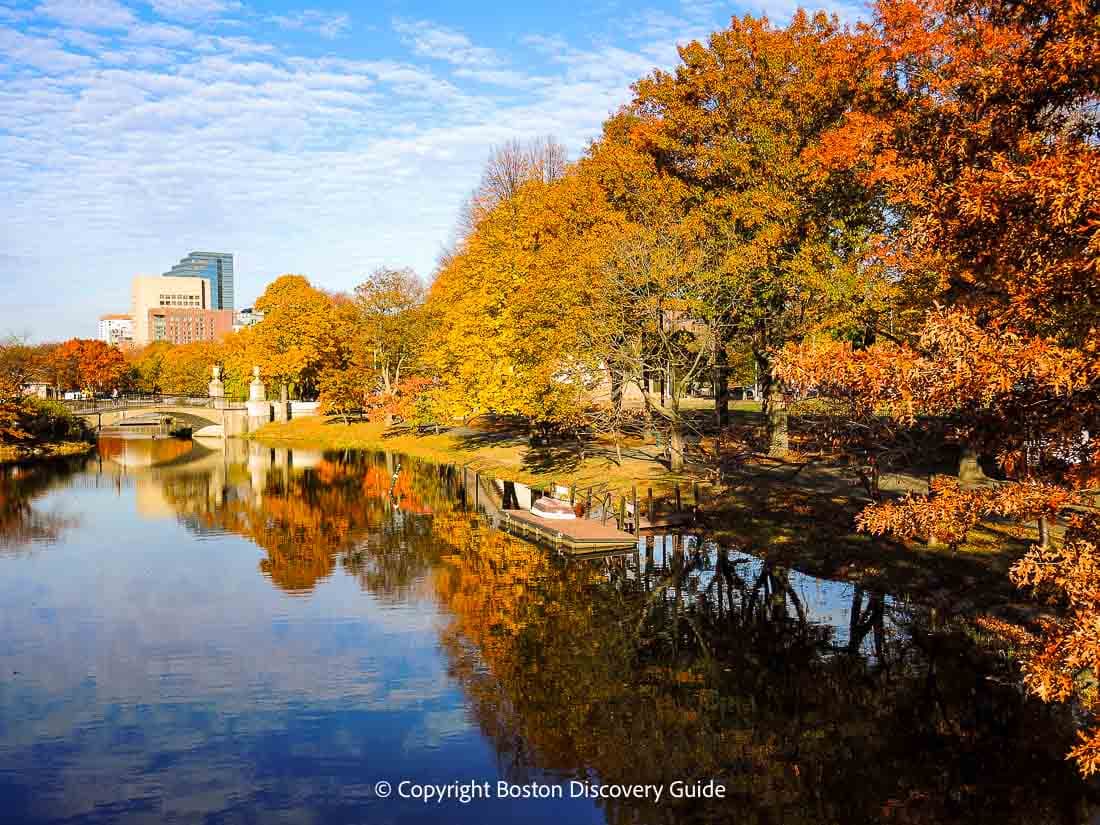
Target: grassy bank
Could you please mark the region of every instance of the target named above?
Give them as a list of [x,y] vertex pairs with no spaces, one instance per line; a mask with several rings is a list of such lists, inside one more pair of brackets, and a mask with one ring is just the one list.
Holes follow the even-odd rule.
[[91,451],[94,447],[94,435],[84,420],[74,415],[63,405],[56,401],[23,396],[0,401],[0,463],[20,462],[80,455]]
[[63,441],[30,445],[0,445],[0,464],[68,457],[86,454],[94,450],[95,444],[85,441]]
[[368,422],[345,424],[316,417],[266,425],[251,437],[267,444],[337,450],[349,449],[390,451],[437,463],[464,465],[474,470],[537,486],[554,482],[564,485],[574,484],[580,488],[594,487],[624,493],[637,486],[641,496],[650,486],[656,495],[669,495],[678,482],[685,490],[698,478],[689,473],[671,474],[658,461],[660,449],[637,440],[623,445],[621,461],[612,446],[607,444],[558,444],[547,447],[531,447],[525,434],[503,426],[477,428],[455,428],[439,434],[420,434],[408,429],[386,430],[383,424]]

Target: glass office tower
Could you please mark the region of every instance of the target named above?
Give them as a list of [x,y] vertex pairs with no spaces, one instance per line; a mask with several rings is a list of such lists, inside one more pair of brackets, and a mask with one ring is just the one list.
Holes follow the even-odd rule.
[[211,309],[234,309],[233,253],[225,253],[193,251],[170,270],[164,273],[165,276],[204,278],[210,282]]

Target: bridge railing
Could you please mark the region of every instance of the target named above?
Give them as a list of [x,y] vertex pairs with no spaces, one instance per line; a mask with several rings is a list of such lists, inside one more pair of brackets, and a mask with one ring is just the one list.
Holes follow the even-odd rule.
[[214,406],[214,399],[204,396],[175,395],[167,394],[127,394],[116,397],[95,399],[67,400],[61,401],[70,411],[77,415],[117,410],[163,406],[208,408]]

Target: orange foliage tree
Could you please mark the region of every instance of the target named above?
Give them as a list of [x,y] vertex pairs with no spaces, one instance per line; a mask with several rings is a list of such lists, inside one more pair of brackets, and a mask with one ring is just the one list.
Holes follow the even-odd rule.
[[[860,518],[863,528],[878,533],[941,535],[956,546],[976,519],[995,514],[1041,519],[1041,540],[1013,570],[1013,580],[1058,602],[1065,616],[1047,621],[1041,643],[1024,662],[1027,684],[1045,700],[1079,699],[1095,715],[1100,662],[1094,557],[1098,536],[1096,519],[1073,516],[1059,548],[1050,543],[1045,524],[1071,505],[1089,507],[1096,484],[1095,422],[1100,419],[1100,150],[1095,106],[1100,89],[1100,21],[1091,5],[1074,0],[881,0],[877,7],[879,86],[830,138],[830,163],[847,164],[885,186],[902,228],[890,238],[888,256],[911,309],[929,308],[911,328],[900,324],[897,343],[878,343],[862,351],[828,341],[788,351],[779,373],[793,385],[847,400],[856,414],[933,415],[945,420],[957,442],[997,457],[1009,483],[980,490],[962,490],[957,483],[937,481],[928,495],[875,505]],[[1100,730],[1093,727],[1073,754],[1086,775],[1100,769]]]
[[99,340],[73,338],[60,344],[52,353],[50,357],[55,384],[62,388],[89,390],[97,392],[118,388],[129,371],[128,365],[121,351]]

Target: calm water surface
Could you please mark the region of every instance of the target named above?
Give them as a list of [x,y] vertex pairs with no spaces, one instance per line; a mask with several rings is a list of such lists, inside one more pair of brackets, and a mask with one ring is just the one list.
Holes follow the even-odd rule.
[[[716,546],[704,536],[660,537],[634,554],[593,560],[566,559],[495,530],[453,470],[406,462],[391,493],[392,457],[174,441],[105,440],[91,461],[0,470],[0,819],[6,822],[633,823],[1088,822],[1095,811],[1087,788],[1062,760],[1070,734],[1066,720],[1020,696],[1007,663],[977,650],[965,626],[896,595],[874,593],[763,563],[742,548]],[[424,784],[490,781],[494,798],[429,805],[396,795],[401,780]],[[662,801],[570,798],[570,780],[595,785],[649,783],[666,788]],[[721,782],[725,799],[669,799],[671,782]],[[496,782],[562,788],[562,799],[496,798]],[[391,798],[375,792],[379,781],[393,783]]]

